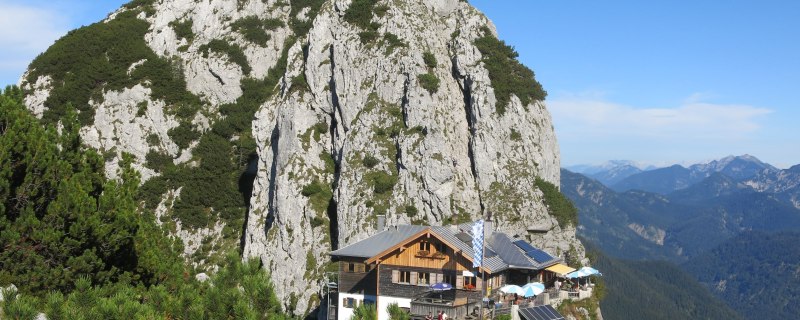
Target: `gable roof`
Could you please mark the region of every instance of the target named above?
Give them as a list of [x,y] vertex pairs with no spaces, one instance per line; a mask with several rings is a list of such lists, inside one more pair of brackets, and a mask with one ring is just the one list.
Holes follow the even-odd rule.
[[[362,240],[330,253],[332,256],[364,258],[370,262],[375,260],[429,232],[433,236],[463,255],[468,260],[473,261],[475,255],[472,247],[471,224],[461,224],[463,225],[437,226],[403,225],[393,226],[369,238]],[[501,232],[493,232],[485,241],[483,267],[493,273],[511,268],[516,269],[540,270],[562,261],[534,247],[523,240],[516,240]]]
[[331,256],[340,256],[364,258],[371,258],[399,243],[410,238],[428,227],[415,225],[399,225],[395,227],[390,227],[383,231],[366,239],[357,242],[335,251],[331,252]]

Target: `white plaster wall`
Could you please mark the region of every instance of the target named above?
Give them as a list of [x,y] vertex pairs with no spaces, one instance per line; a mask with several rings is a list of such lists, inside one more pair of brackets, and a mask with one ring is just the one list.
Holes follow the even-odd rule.
[[390,304],[394,303],[398,304],[399,307],[404,308],[410,308],[411,299],[407,298],[403,298],[384,296],[380,296],[378,300],[378,320],[390,320],[389,313],[388,315],[387,309]]
[[352,317],[354,312],[354,308],[348,308],[344,306],[343,301],[348,298],[352,298],[358,300],[356,306],[362,304],[365,300],[371,303],[374,303],[376,299],[375,296],[369,295],[346,293],[339,293],[338,297],[337,306],[337,320],[350,320]]

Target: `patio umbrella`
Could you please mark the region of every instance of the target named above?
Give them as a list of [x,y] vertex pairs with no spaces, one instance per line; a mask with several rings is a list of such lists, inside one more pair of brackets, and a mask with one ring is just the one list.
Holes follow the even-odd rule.
[[522,288],[522,287],[515,285],[507,285],[500,288],[498,289],[501,291],[507,294],[515,294],[522,295],[524,292]]
[[440,283],[435,283],[430,285],[429,288],[433,290],[434,291],[445,291],[453,289],[453,287],[451,284],[443,282],[438,282]]
[[578,270],[587,276],[594,275],[598,275],[602,276],[602,272],[601,274],[598,270],[591,267],[582,267],[582,268]]
[[540,294],[545,291],[544,290],[544,285],[540,283],[536,282],[538,283],[529,283],[522,287],[523,291],[523,296],[526,297],[531,297]]
[[584,271],[580,270],[577,270],[566,275],[566,278],[572,279],[579,278],[587,276],[587,275]]
[[442,292],[445,291],[453,289],[453,287],[451,284],[443,282],[438,282],[440,283],[435,283],[430,285],[429,287],[432,291],[437,292],[439,292],[439,297],[441,300],[442,296]]

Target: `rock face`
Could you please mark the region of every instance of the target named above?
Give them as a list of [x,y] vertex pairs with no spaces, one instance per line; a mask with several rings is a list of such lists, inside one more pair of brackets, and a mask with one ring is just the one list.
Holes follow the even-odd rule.
[[[205,160],[196,156],[197,139],[183,148],[167,134],[183,120],[205,135],[218,131],[214,125],[229,116],[220,110],[258,90],[275,90],[257,105],[251,129],[230,136],[231,142],[251,135],[255,142],[256,160],[247,169],[256,172],[243,229],[230,223],[228,228],[239,228],[244,256],[259,257],[270,271],[278,295],[295,314],[303,314],[319,304],[320,286],[330,250],[363,239],[375,232],[376,214],[386,214],[388,224],[413,223],[440,225],[475,220],[491,212],[499,230],[525,237],[554,255],[574,250],[583,258],[583,248],[576,239],[574,226],[560,226],[544,204],[544,194],[534,185],[537,177],[559,186],[559,150],[549,112],[542,101],[527,102],[511,94],[503,112],[498,112],[498,94],[476,40],[485,36],[496,36],[492,22],[464,1],[448,0],[367,1],[367,22],[347,16],[352,6],[361,7],[365,0],[305,1],[162,0],[143,3],[144,8],[123,8],[105,21],[112,21],[125,12],[139,10],[136,17],[149,23],[144,42],[159,57],[169,59],[185,80],[185,88],[203,103],[198,113],[183,119],[161,109],[169,109],[164,99],[158,99],[147,80],[119,90],[100,90],[102,98],[89,102],[96,114],[82,132],[87,144],[102,151],[128,152],[135,155],[145,178],[160,176],[146,165],[148,153],[154,150],[171,156],[174,164],[190,168]],[[60,79],[32,70],[20,83],[28,91],[27,106],[40,116],[45,112],[47,96]],[[260,22],[271,21],[267,39],[256,45],[237,22],[254,15]],[[177,186],[164,193],[158,216],[168,215],[176,196],[182,197],[183,191]],[[276,87],[254,88],[243,82],[268,78],[279,67]],[[202,237],[221,238],[224,229],[218,220],[202,231]],[[196,235],[187,234],[185,225],[180,233],[189,248],[198,248]],[[213,50],[220,38],[240,50]],[[527,230],[533,225],[548,232],[529,236]],[[156,134],[161,142],[155,145],[145,141]],[[136,108],[148,104],[143,113]],[[128,70],[140,68],[135,62]]]

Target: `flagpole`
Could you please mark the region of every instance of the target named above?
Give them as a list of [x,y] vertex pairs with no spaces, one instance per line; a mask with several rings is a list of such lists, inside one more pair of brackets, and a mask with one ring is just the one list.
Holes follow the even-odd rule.
[[482,250],[481,255],[481,260],[480,273],[482,281],[481,294],[479,301],[479,320],[483,320],[484,315],[483,310],[483,306],[484,298],[486,294],[486,287],[487,285],[485,279],[485,272],[483,272],[482,265],[483,260],[485,257],[485,253],[484,255],[485,250]]
[[[483,300],[485,293],[485,277],[482,266],[485,256],[484,243],[486,239],[484,239],[484,222],[482,219],[477,221],[473,227],[473,257],[478,261],[474,261],[473,265],[479,273],[482,280],[481,285],[481,292],[479,300],[479,319],[483,320]],[[477,250],[480,250],[480,259],[477,258]]]

